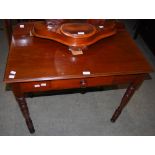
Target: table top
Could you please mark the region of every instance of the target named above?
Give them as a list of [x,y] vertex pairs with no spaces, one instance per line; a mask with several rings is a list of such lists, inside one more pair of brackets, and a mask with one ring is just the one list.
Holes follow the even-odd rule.
[[[68,47],[60,43],[51,40],[34,37],[30,35],[30,30],[32,27],[33,23],[25,23],[23,29],[18,25],[14,28],[10,50],[8,57],[4,79],[4,82],[8,83],[21,82],[36,81],[49,80],[68,79],[86,77],[108,76],[115,75],[124,75],[133,74],[148,73],[153,71],[153,69],[147,61],[129,34],[125,29],[118,31],[116,35],[103,39],[92,45],[87,47],[89,48],[85,51],[84,51],[82,55],[72,55]],[[14,78],[10,77],[11,70],[12,71],[16,72]],[[84,72],[89,73],[88,75],[83,74]]]

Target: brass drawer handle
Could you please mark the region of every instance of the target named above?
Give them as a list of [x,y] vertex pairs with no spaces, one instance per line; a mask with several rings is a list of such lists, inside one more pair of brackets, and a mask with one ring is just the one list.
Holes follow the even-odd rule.
[[80,87],[82,88],[86,88],[87,84],[86,80],[80,80]]

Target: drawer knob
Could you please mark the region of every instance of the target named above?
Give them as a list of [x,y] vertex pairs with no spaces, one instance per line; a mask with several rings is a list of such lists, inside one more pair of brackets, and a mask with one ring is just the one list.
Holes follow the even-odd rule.
[[80,80],[80,87],[82,88],[86,88],[87,84],[86,80]]

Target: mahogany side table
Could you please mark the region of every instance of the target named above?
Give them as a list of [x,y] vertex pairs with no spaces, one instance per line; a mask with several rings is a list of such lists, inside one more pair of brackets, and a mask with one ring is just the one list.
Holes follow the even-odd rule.
[[10,50],[8,57],[4,79],[4,82],[11,85],[12,90],[23,115],[30,133],[34,133],[35,131],[29,112],[25,97],[25,94],[29,92],[34,92],[54,90],[61,90],[65,89],[94,87],[99,86],[123,84],[129,84],[120,104],[114,113],[111,119],[112,122],[115,122],[125,106],[126,106],[129,100],[137,89],[142,83],[145,79],[146,75],[154,70],[149,64],[126,30],[124,29],[120,29],[117,34],[108,38],[103,39],[92,45],[81,55],[76,56],[72,55],[67,46],[52,40],[37,38],[30,35],[30,30],[32,27],[33,23],[29,22],[24,24],[24,27],[20,27],[20,25],[18,25],[14,28],[13,33]]

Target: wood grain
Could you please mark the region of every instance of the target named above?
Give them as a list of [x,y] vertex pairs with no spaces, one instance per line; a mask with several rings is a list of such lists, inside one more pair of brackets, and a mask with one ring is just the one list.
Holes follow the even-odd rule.
[[[127,31],[121,31],[115,35],[109,38],[104,39],[92,45],[81,55],[73,56],[69,50],[67,46],[61,44],[55,41],[38,38],[30,36],[29,32],[32,27],[33,23],[26,23],[24,29],[20,29],[18,25],[15,27],[9,54],[6,69],[4,80],[6,83],[35,81],[46,80],[70,79],[75,78],[84,78],[83,71],[90,71],[90,75],[86,76],[89,77],[105,76],[118,75],[135,74],[144,73],[148,73],[153,71],[153,69],[147,61],[128,33]],[[9,79],[10,71],[16,71],[16,75],[14,79]]]
[[[32,35],[33,35],[40,38],[48,39],[57,41],[68,46],[79,47],[87,46],[92,44],[96,42],[101,39],[112,36],[112,35],[116,34],[117,30],[116,22],[112,20],[105,22],[104,25],[97,25],[95,26],[88,23],[65,23],[61,25],[56,25],[53,27],[49,25],[45,25],[47,24],[44,22],[35,22],[31,31]],[[80,33],[81,31],[85,33],[84,35],[79,35],[77,34],[78,30]],[[103,26],[105,28],[99,28],[99,26]],[[74,32],[75,33],[76,31],[76,34],[70,34]]]

